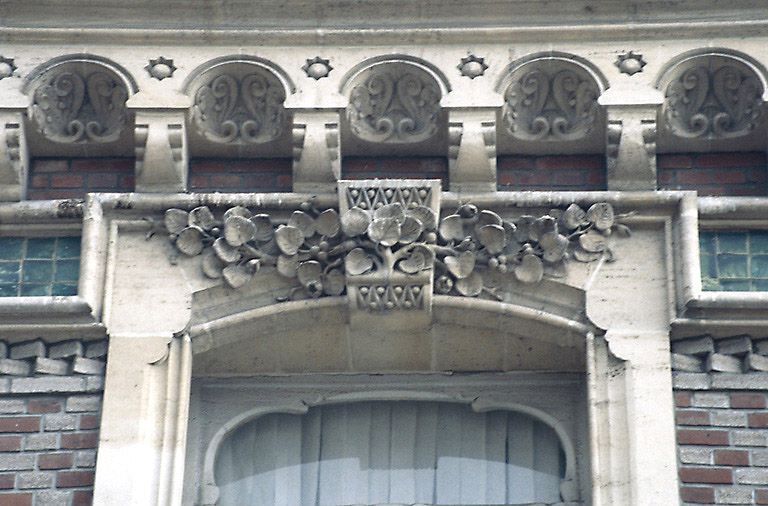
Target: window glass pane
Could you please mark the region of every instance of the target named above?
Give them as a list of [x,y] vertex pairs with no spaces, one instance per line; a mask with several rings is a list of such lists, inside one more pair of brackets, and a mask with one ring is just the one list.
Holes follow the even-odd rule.
[[22,237],[0,237],[0,297],[33,296],[66,295],[76,295],[79,276],[80,237],[70,237],[28,238]]
[[216,458],[215,479],[220,490],[219,505],[300,505],[438,504],[442,505],[551,504],[561,502],[559,487],[565,473],[565,458],[558,437],[551,427],[526,415],[508,411],[475,412],[467,405],[436,402],[360,402],[311,408],[306,415],[280,414],[265,415],[238,428],[223,441]]
[[702,284],[703,290],[744,291],[765,291],[767,286],[765,282],[768,278],[768,231],[760,230],[750,230],[746,231],[700,231],[699,238]]

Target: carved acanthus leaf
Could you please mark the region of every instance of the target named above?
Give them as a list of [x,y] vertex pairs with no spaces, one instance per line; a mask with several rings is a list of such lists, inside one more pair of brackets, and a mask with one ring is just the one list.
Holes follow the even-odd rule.
[[391,64],[372,68],[358,76],[357,83],[352,89],[347,112],[352,132],[361,139],[373,142],[400,143],[413,143],[422,141],[431,137],[437,132],[440,116],[440,90],[432,77],[416,67]]
[[523,74],[509,85],[504,94],[503,120],[507,129],[514,137],[525,140],[570,141],[586,137],[592,130],[598,117],[599,108],[597,102],[599,89],[592,79],[570,68],[550,71],[539,69],[531,70]]
[[33,94],[33,103],[31,107],[31,114],[42,134],[53,141],[64,143],[83,142],[112,142],[119,138],[125,123],[126,115],[125,105],[128,95],[125,85],[116,78],[105,72],[99,71],[83,74],[67,69],[45,75]]
[[679,137],[694,138],[730,138],[745,135],[755,128],[761,112],[763,87],[752,72],[737,65],[725,65],[715,70],[705,65],[699,65],[688,69],[667,85],[664,109],[664,117],[673,133]]
[[278,79],[267,71],[249,73],[241,78],[234,74],[221,73],[197,89],[192,114],[196,126],[205,137],[217,143],[242,143],[257,144],[269,142],[280,136],[285,122],[285,110],[283,106],[286,97],[283,86]]

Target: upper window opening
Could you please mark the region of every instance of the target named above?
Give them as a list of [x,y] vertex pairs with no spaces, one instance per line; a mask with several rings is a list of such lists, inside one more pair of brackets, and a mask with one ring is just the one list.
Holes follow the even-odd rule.
[[0,237],[0,297],[37,296],[69,296],[77,294],[80,258],[80,237]]
[[711,291],[768,291],[768,230],[749,230],[747,231],[700,231],[699,235],[700,245],[700,257],[703,289]]

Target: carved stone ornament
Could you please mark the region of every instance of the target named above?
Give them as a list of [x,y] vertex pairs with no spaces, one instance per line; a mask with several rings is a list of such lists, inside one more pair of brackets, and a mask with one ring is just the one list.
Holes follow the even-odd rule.
[[14,58],[7,58],[0,55],[0,80],[12,76],[15,71],[17,67],[14,62]]
[[437,132],[440,119],[440,106],[441,92],[433,77],[426,72],[412,65],[393,63],[376,66],[362,72],[357,77],[351,92],[347,111],[352,133],[365,141],[392,143],[416,143],[430,138]]
[[232,73],[218,73],[197,89],[192,114],[194,123],[198,129],[207,139],[219,143],[238,143],[259,144],[269,142],[280,136],[285,122],[285,110],[283,106],[286,97],[283,85],[276,77],[266,70],[250,70],[248,74]]
[[158,80],[161,80],[172,77],[177,68],[174,64],[172,59],[167,59],[162,56],[155,59],[150,59],[148,65],[144,67],[150,76]]
[[571,141],[586,137],[592,130],[598,118],[599,108],[597,101],[599,94],[598,86],[588,74],[577,67],[562,66],[548,67],[524,66],[522,72],[515,72],[512,83],[508,86],[504,94],[503,121],[506,128],[514,137],[524,140]]
[[[63,143],[86,142],[111,142],[117,140],[120,136],[126,121],[126,103],[128,92],[124,83],[110,72],[101,69],[95,65],[91,66],[77,65],[64,68],[50,71],[44,74],[35,88],[31,110],[31,115],[41,133],[50,140]],[[89,72],[79,70],[84,68],[93,69]]]
[[204,205],[190,210],[170,209],[165,212],[164,228],[178,253],[191,257],[202,255],[202,273],[236,288],[248,282],[263,268],[275,269],[282,277],[296,280],[296,286],[277,300],[283,301],[295,298],[348,295],[358,309],[377,312],[395,309],[423,309],[432,293],[474,297],[484,293],[500,300],[505,300],[499,289],[486,286],[487,279],[509,276],[524,284],[536,284],[545,277],[563,277],[569,259],[584,262],[613,258],[609,244],[609,236],[627,237],[631,232],[608,203],[597,203],[585,210],[573,203],[565,209],[554,209],[542,216],[523,215],[513,219],[505,219],[493,211],[478,209],[474,204],[463,204],[453,213],[440,220],[435,209],[439,203],[438,185],[388,186],[374,182],[341,182],[341,213],[335,209],[318,209],[310,202],[305,202],[286,220],[238,206],[219,214]]
[[708,63],[687,68],[687,70],[667,84],[664,108],[664,117],[672,132],[679,137],[692,138],[731,138],[745,135],[755,128],[761,113],[763,88],[758,79],[751,70],[741,64],[727,64],[714,69]]

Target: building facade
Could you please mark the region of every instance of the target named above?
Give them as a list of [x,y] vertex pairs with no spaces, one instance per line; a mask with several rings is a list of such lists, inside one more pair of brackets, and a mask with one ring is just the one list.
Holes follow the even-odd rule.
[[447,2],[146,2],[134,5],[40,0],[0,4],[0,503],[9,505],[476,504],[617,505],[768,504],[768,165],[766,161],[768,8],[760,2],[478,1],[469,5]]

